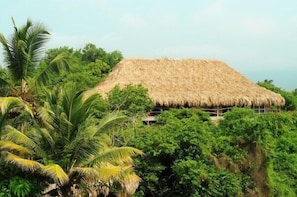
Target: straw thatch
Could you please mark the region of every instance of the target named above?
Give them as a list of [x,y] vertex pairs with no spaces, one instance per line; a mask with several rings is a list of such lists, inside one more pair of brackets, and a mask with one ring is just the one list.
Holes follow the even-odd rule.
[[226,106],[282,106],[285,102],[282,96],[257,85],[246,78],[223,62],[216,60],[180,59],[170,59],[166,58],[154,59],[138,59],[128,58],[122,60],[107,77],[95,88],[105,97],[108,92],[117,85],[123,87],[129,84],[141,84],[148,89],[149,96],[153,99],[155,105],[169,106],[194,106],[203,107]]

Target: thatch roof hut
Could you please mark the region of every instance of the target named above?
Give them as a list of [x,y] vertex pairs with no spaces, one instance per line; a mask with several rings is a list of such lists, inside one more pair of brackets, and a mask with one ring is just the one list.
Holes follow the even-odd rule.
[[166,106],[166,107],[177,106],[202,107],[233,106],[282,106],[285,102],[282,96],[257,85],[230,67],[224,62],[217,60],[183,59],[171,59],[167,58],[153,59],[146,58],[140,59],[126,58],[117,64],[113,71],[108,75],[106,79],[95,88],[105,97],[108,92],[117,85],[123,87],[129,84],[141,84],[148,89],[149,96],[153,99],[155,105]]

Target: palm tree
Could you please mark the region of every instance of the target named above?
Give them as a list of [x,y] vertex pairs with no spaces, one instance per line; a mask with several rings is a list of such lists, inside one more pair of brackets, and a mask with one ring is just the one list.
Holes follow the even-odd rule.
[[[25,94],[28,93],[28,78],[33,76],[34,71],[38,65],[45,45],[49,38],[49,33],[43,25],[39,24],[33,24],[31,20],[27,20],[26,24],[20,28],[17,28],[13,19],[12,19],[14,27],[14,34],[9,38],[11,39],[7,39],[0,33],[0,41],[3,47],[4,51],[4,61],[6,64],[9,72],[10,80],[8,81],[2,78],[0,80],[0,87],[9,87],[14,90],[14,94],[23,98],[25,98]],[[69,70],[69,59],[61,54],[56,57],[53,60],[48,66],[40,75],[37,79],[37,83],[44,83],[46,79],[50,77],[50,73],[58,73],[62,70]]]
[[46,91],[46,96],[42,106],[38,110],[40,120],[37,127],[23,133],[9,126],[6,127],[6,131],[5,138],[1,141],[0,146],[3,155],[7,162],[14,164],[22,169],[40,173],[50,177],[49,183],[56,185],[52,188],[59,190],[65,196],[76,196],[71,189],[75,186],[81,190],[83,189],[82,185],[86,185],[88,189],[98,190],[100,192],[112,185],[117,185],[127,194],[133,193],[138,186],[140,179],[133,171],[133,161],[132,156],[138,154],[143,154],[140,150],[130,147],[113,147],[107,132],[117,122],[125,118],[116,113],[111,113],[107,115],[98,122],[94,117],[98,103],[98,95],[91,91],[81,92],[76,92],[73,84],[62,88],[58,88],[52,91]]

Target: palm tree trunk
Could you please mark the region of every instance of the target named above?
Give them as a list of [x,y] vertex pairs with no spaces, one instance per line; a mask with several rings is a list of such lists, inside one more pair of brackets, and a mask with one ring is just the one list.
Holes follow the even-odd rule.
[[[25,99],[25,91],[26,81],[23,79],[21,79],[21,97],[24,101]],[[24,127],[25,123],[23,123],[25,122],[21,123],[20,128],[20,130],[23,134],[24,130]]]
[[23,100],[25,95],[25,91],[26,81],[24,79],[21,79],[21,97]]

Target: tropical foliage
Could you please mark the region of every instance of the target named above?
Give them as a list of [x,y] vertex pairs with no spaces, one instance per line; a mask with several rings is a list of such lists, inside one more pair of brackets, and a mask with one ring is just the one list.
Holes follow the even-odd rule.
[[[241,177],[237,175],[235,171],[225,169],[228,167],[219,164],[219,158],[231,160],[225,162],[230,164],[237,162],[230,157],[217,150],[219,144],[215,134],[219,131],[211,122],[207,115],[200,111],[192,111],[188,109],[176,109],[163,112],[158,119],[157,124],[138,130],[138,134],[134,139],[130,140],[129,144],[143,150],[146,154],[145,159],[137,160],[137,171],[144,180],[135,196],[157,196],[155,195],[165,196],[235,196],[242,193],[241,186],[242,182]],[[226,145],[230,148],[232,146]],[[240,153],[235,154],[240,155]]]
[[[47,183],[56,185],[55,189],[57,189],[65,196],[70,196],[74,195],[70,188],[76,184],[83,184],[78,181],[84,181],[86,189],[94,188],[101,192],[100,188],[105,187],[118,182],[124,192],[133,193],[138,185],[140,178],[134,174],[132,167],[133,165],[131,156],[143,153],[137,149],[129,147],[114,147],[104,129],[108,129],[109,125],[125,117],[115,114],[110,113],[99,121],[96,121],[94,114],[98,105],[98,95],[93,92],[76,92],[74,86],[70,85],[62,89],[58,88],[53,91],[47,91],[43,105],[38,110],[38,115],[40,119],[37,126],[21,132],[10,126],[6,126],[4,136],[1,142],[1,146],[2,154],[6,161],[17,166],[25,171],[36,172],[50,178]],[[133,182],[134,186],[125,186]],[[128,184],[125,179],[129,180]]]
[[[52,79],[65,70],[70,71],[70,63],[76,63],[68,60],[75,56],[68,55],[71,51],[57,52],[43,60],[39,56],[43,45],[49,34],[41,25],[36,25],[28,20],[25,26],[18,29],[14,23],[15,33],[8,42],[1,34],[1,42],[4,47],[7,69],[1,72],[3,87],[13,81],[10,85],[10,91],[4,94],[13,96],[0,98],[1,109],[0,120],[0,151],[1,157],[0,168],[5,170],[0,183],[0,195],[15,196],[36,196],[42,194],[70,196],[107,194],[111,192],[124,196],[134,193],[141,179],[135,173],[133,169],[134,164],[132,156],[142,154],[140,150],[128,146],[116,147],[109,136],[109,132],[117,127],[126,117],[117,112],[109,113],[107,109],[107,104],[96,92],[89,90],[83,91],[74,83],[63,85],[57,83],[51,87]],[[105,63],[101,63],[96,60],[98,64],[103,65],[102,70],[107,73],[111,68]],[[113,67],[116,61],[111,57],[105,61],[113,62]],[[84,69],[89,72],[89,66]],[[120,52],[116,56],[121,58]],[[94,67],[94,71],[99,70]]]
[[141,86],[129,85],[125,88],[115,87],[104,99],[92,88],[105,77],[123,57],[119,51],[108,52],[91,44],[87,44],[84,48],[76,50],[66,46],[46,51],[45,56],[41,56],[44,43],[49,39],[49,34],[45,28],[28,20],[20,29],[13,23],[15,32],[8,40],[0,33],[0,40],[4,50],[6,68],[0,69],[0,143],[0,197],[57,196],[221,196],[296,196],[297,164],[297,105],[296,90],[289,92],[274,86],[271,79],[258,84],[284,96],[286,104],[282,111],[260,115],[255,113],[252,109],[234,108],[224,114],[224,118],[214,122],[208,114],[198,109],[188,109],[184,108],[167,110],[157,117],[155,124],[145,125],[142,121],[143,115],[153,108],[153,104],[147,93],[147,89]]
[[296,142],[297,120],[296,113],[283,112],[270,114],[259,115],[250,109],[235,108],[225,114],[224,118],[216,125],[210,120],[208,115],[200,111],[185,109],[177,109],[164,112],[158,117],[157,124],[146,126],[135,123],[129,138],[126,132],[119,132],[120,136],[124,136],[122,141],[145,152],[145,157],[136,160],[136,168],[137,172],[143,180],[135,196],[295,196],[297,192],[295,188],[296,172],[296,158],[297,154],[295,146]]

